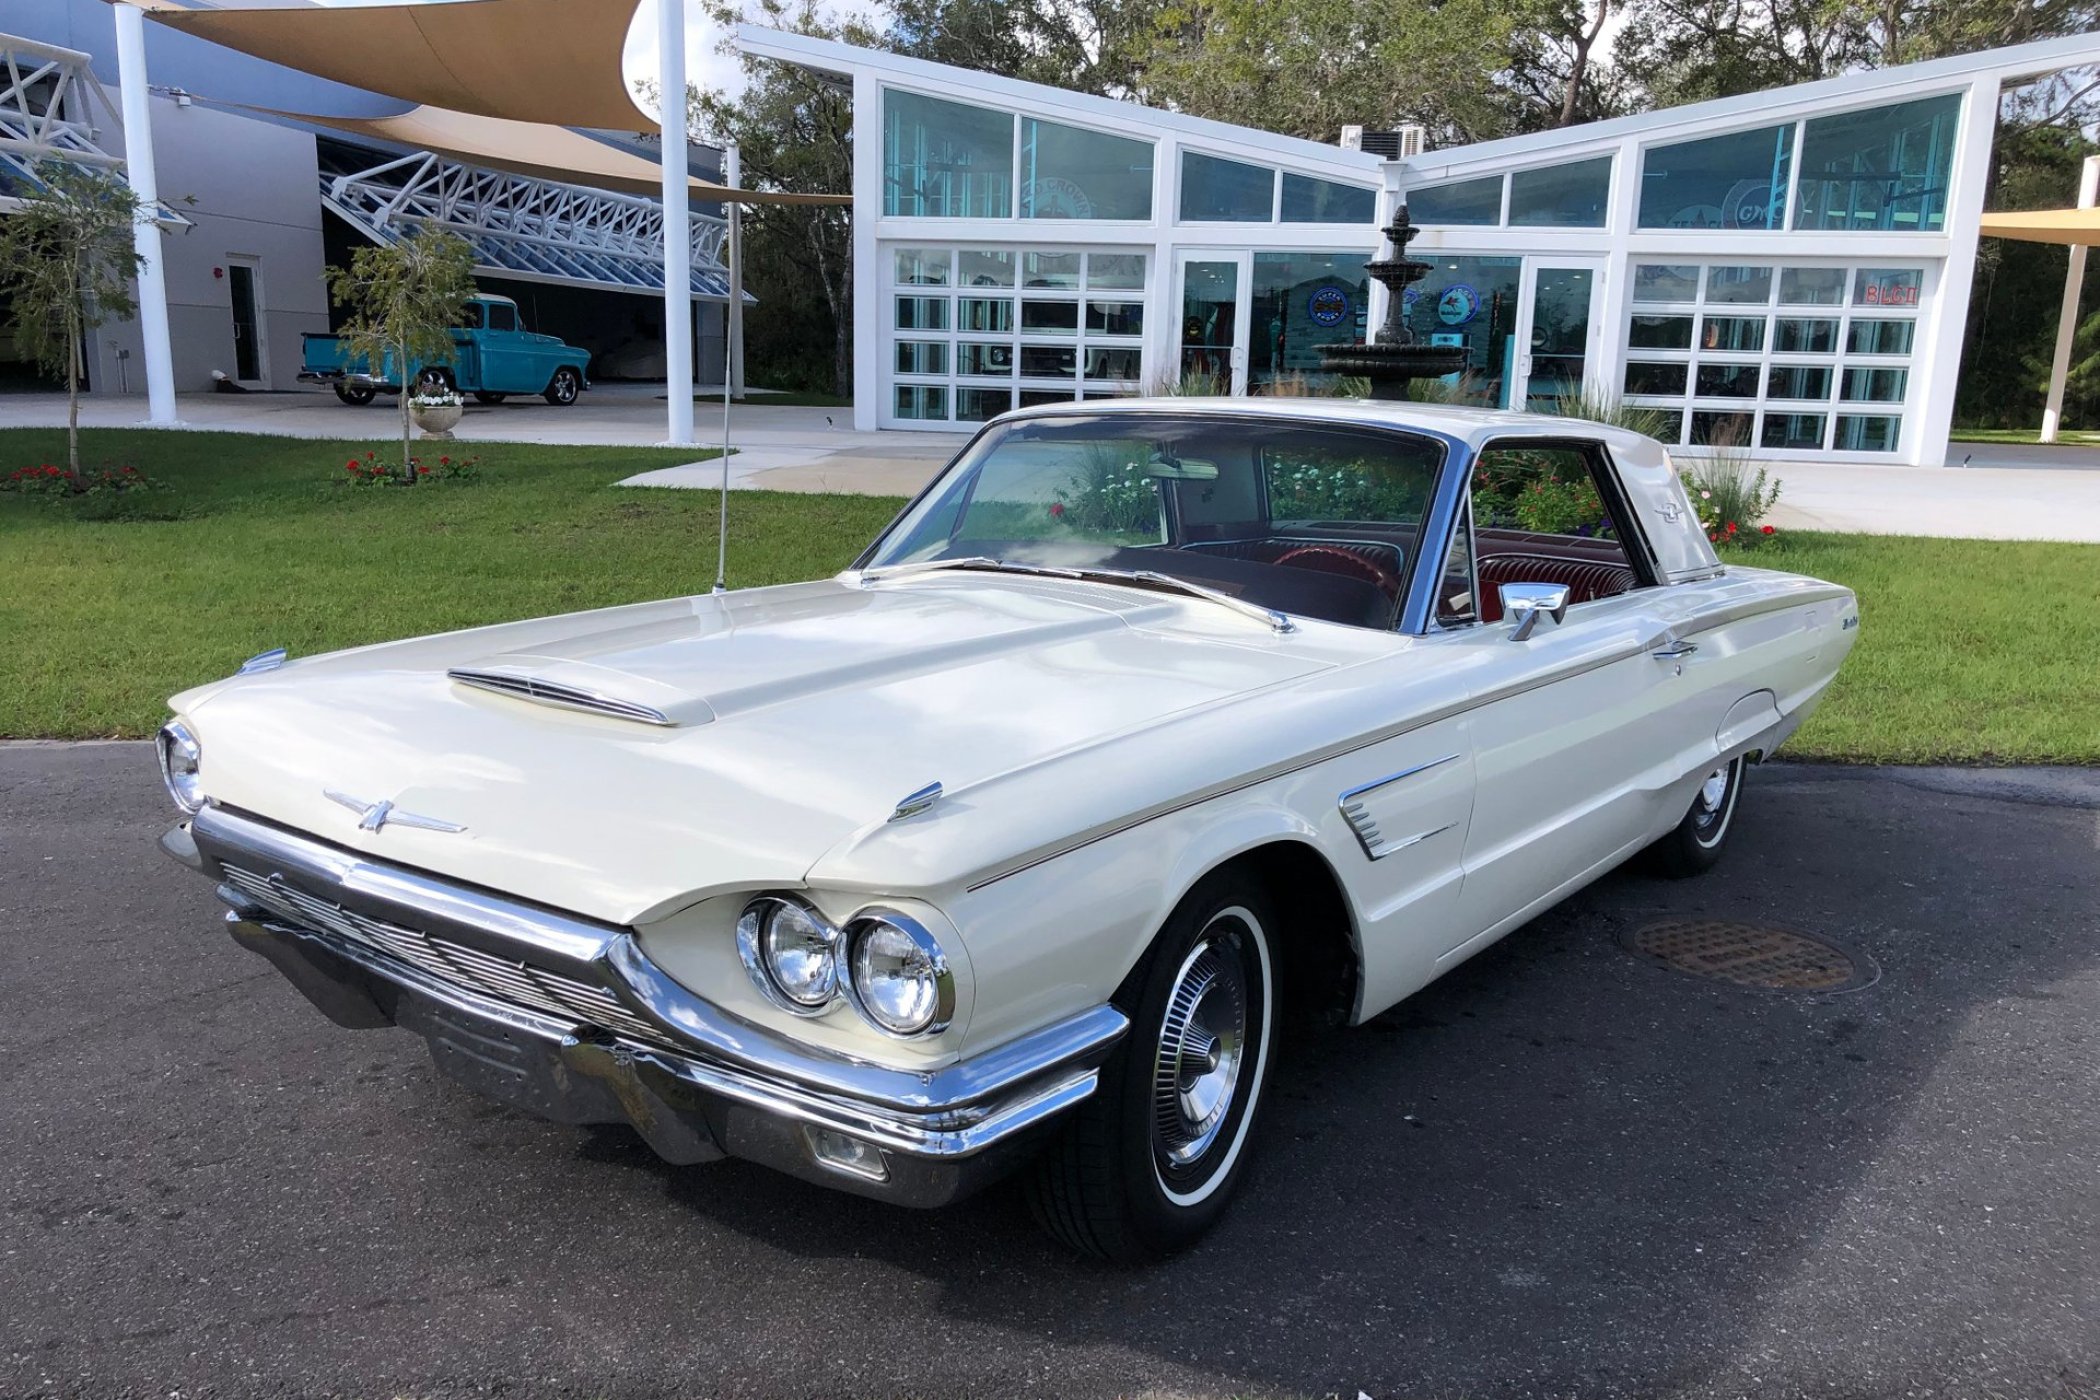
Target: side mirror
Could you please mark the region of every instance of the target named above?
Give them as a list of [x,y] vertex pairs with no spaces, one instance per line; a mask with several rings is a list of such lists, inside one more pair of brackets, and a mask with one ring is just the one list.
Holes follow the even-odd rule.
[[1562,620],[1569,603],[1569,588],[1563,584],[1514,583],[1501,585],[1498,590],[1504,616],[1513,620],[1516,624],[1511,636],[1512,641],[1526,641],[1534,631],[1541,615],[1549,615],[1557,625]]

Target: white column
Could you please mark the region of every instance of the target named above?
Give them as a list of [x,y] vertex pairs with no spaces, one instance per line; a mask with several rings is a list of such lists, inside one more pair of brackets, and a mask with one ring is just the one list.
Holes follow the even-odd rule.
[[[2043,421],[2039,438],[2043,444],[2057,441],[2070,360],[2077,323],[2087,258],[2087,247],[2081,243],[2069,247],[2069,259]],[[2078,200],[2078,208],[2092,208],[2100,197],[2100,156],[2087,156],[2083,163]]]
[[853,427],[859,431],[875,430],[887,407],[877,402],[883,379],[883,355],[894,353],[883,289],[889,284],[891,270],[878,266],[877,226],[883,211],[882,87],[876,75],[862,68],[854,73],[852,214],[851,218],[853,349]]
[[1901,460],[1910,465],[1945,465],[1959,378],[1962,347],[1980,237],[1980,225],[2000,96],[1998,78],[1990,75],[1972,82],[1963,107],[1961,131],[1956,144],[1946,206],[1947,256],[1941,269],[1932,308],[1921,316],[1917,332],[1920,341],[1911,371],[1911,392],[1903,423]]
[[[733,202],[724,206],[726,222],[725,252],[729,275],[725,324],[726,328],[725,381],[733,398],[741,398],[745,393],[744,366],[742,244],[740,221],[740,205]],[[740,188],[740,152],[735,143],[726,146],[724,168],[725,184],[732,189]]]
[[669,445],[680,446],[694,444],[694,377],[691,302],[691,272],[685,58],[685,0],[658,0],[660,61],[659,75],[662,139],[660,147],[664,243],[664,301]]
[[143,343],[150,424],[177,423],[161,229],[155,218],[159,209],[150,121],[150,99],[143,38],[143,14],[136,6],[121,2],[113,5],[119,68],[126,165],[130,187],[148,216],[135,227],[135,249],[141,261],[137,277],[139,322]]

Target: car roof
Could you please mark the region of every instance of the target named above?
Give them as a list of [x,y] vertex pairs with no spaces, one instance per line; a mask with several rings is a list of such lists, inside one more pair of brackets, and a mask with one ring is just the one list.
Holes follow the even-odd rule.
[[1041,405],[1002,415],[1002,421],[1085,414],[1229,414],[1424,430],[1456,439],[1475,447],[1492,438],[1516,431],[1543,436],[1570,436],[1614,443],[1651,442],[1640,435],[1591,420],[1515,411],[1425,403],[1318,397],[1175,396],[1115,399]]

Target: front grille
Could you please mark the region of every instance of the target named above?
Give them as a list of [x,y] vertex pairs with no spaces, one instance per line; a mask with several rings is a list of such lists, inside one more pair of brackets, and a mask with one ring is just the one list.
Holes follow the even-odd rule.
[[221,867],[224,883],[295,926],[347,939],[362,947],[410,965],[453,986],[557,1018],[607,1030],[622,1038],[668,1049],[677,1048],[665,1033],[626,1008],[610,991],[512,958],[497,956],[414,929],[369,917],[227,862]]

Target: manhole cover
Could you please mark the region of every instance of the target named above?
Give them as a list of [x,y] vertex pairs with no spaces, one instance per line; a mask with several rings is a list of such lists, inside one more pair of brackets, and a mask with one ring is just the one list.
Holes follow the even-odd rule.
[[1672,970],[1749,989],[1812,992],[1855,990],[1872,984],[1880,974],[1870,959],[1818,938],[1776,927],[1712,920],[1673,920],[1646,925],[1621,938],[1626,947]]

